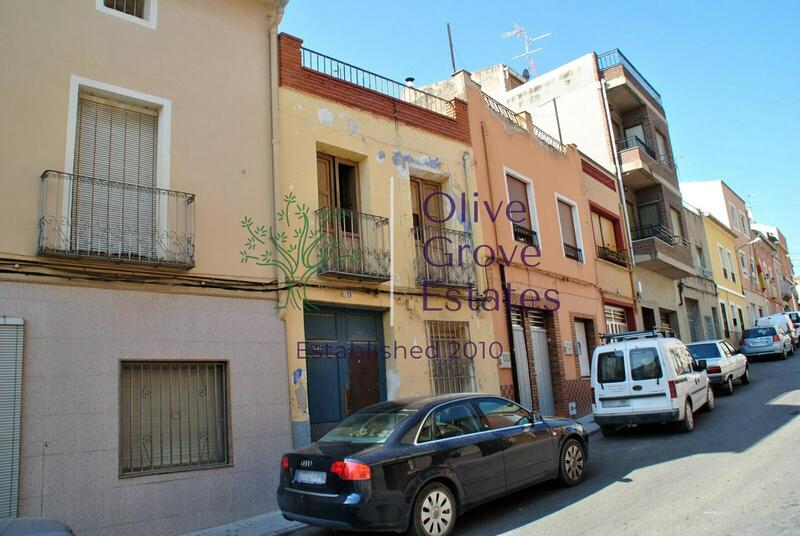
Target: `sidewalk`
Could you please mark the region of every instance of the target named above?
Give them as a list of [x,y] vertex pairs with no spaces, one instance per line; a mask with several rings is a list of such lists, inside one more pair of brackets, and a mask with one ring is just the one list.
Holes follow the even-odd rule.
[[182,536],[282,536],[290,534],[308,526],[301,523],[286,520],[279,511],[275,511],[250,518],[240,520],[223,525],[213,527],[190,533],[185,534]]

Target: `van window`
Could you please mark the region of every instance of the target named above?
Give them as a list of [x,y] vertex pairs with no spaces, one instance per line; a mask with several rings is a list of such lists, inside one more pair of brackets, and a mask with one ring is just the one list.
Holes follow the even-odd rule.
[[654,348],[638,348],[629,351],[629,356],[632,379],[635,381],[658,379],[662,377],[662,370],[657,350]]
[[605,352],[598,355],[598,377],[597,381],[600,383],[615,383],[625,381],[624,356],[620,350],[613,352]]
[[702,359],[716,359],[721,357],[716,343],[705,343],[701,344],[696,344],[687,346],[693,358],[697,360]]

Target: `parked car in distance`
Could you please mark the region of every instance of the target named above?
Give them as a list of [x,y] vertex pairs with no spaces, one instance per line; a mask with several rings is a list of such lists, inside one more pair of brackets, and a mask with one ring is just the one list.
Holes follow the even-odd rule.
[[790,318],[796,331],[800,332],[800,311],[789,311],[785,313],[790,317]]
[[22,517],[18,518],[0,518],[0,536],[74,536],[74,533],[70,527],[56,520],[44,518]]
[[714,394],[708,378],[695,362],[685,344],[675,337],[671,329],[655,328],[651,330],[605,335],[606,344],[600,345],[594,350],[591,368],[591,378],[594,419],[604,435],[610,435],[621,425],[677,422],[680,430],[690,433],[694,428],[693,413],[703,407],[710,412],[715,408]]
[[[711,384],[722,388],[725,393],[729,395],[733,393],[733,381],[741,380],[742,386],[750,383],[749,363],[746,356],[738,351],[725,340],[719,339],[698,342],[687,344],[689,351],[694,359],[705,372]],[[759,329],[774,329],[772,328],[755,328]]]
[[360,410],[343,420],[315,443],[282,456],[277,499],[285,518],[327,528],[369,531],[404,531],[427,536],[451,534],[460,515],[469,508],[544,480],[557,478],[566,485],[574,485],[582,481],[588,456],[588,435],[579,423],[566,419],[543,417],[501,397],[471,393],[411,398],[378,403]]
[[746,329],[743,333],[740,343],[740,350],[750,359],[763,356],[771,356],[776,355],[785,360],[792,350],[792,344],[790,335],[779,325],[768,325],[766,326]]
[[777,313],[764,317],[758,318],[755,322],[755,327],[760,327],[774,325],[780,326],[790,335],[792,344],[790,353],[793,353],[797,349],[800,344],[800,330],[796,329],[790,316],[786,313]]

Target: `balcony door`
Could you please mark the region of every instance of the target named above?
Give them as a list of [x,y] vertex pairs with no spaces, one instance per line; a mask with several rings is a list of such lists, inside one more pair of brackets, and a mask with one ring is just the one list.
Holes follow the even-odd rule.
[[85,94],[79,96],[73,173],[77,176],[72,181],[70,240],[73,252],[125,259],[154,259],[157,253],[157,215],[156,185],[157,177],[158,111],[91,95]]
[[639,223],[642,228],[654,227],[660,225],[660,210],[658,202],[652,202],[650,203],[642,204],[638,206]]
[[359,186],[358,169],[356,163],[318,152],[317,159],[318,204],[322,211],[318,213],[318,222],[324,235],[321,247],[327,257],[326,263],[336,271],[347,273],[366,273],[370,261],[369,256],[362,246]]
[[637,137],[641,142],[645,142],[645,136],[643,126],[640,124],[625,128],[624,132],[626,138],[630,138]]
[[[410,191],[412,203],[412,210],[413,232],[416,244],[418,269],[418,275],[425,275],[425,280],[447,282],[447,268],[443,266],[436,266],[444,264],[449,248],[447,243],[437,237],[443,236],[443,209],[441,195],[441,186],[434,182],[412,177],[410,181]],[[427,259],[425,255],[425,246],[428,242]]]

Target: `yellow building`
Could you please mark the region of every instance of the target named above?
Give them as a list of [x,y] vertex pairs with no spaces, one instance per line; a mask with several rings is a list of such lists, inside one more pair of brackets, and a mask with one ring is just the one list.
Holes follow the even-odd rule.
[[724,224],[708,213],[703,213],[703,220],[709,248],[714,279],[717,286],[723,336],[737,348],[743,330],[749,325],[745,305],[745,296],[743,292],[741,275],[738,264],[735,243],[736,235]]
[[[461,195],[477,191],[465,101],[445,100],[303,48],[299,39],[284,34],[280,35],[280,156],[279,191],[282,241],[281,279],[285,290],[280,309],[286,322],[293,435],[295,446],[310,442],[351,412],[376,401],[414,395],[467,391],[499,393],[497,361],[503,350],[493,343],[490,314],[470,309],[471,301],[445,298],[485,289],[485,282],[469,251],[481,241],[481,228],[468,217],[461,221]],[[464,251],[463,262],[440,267],[459,251]],[[422,246],[432,237],[437,239],[425,258]],[[255,247],[248,261],[259,262]]]

